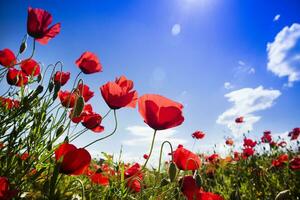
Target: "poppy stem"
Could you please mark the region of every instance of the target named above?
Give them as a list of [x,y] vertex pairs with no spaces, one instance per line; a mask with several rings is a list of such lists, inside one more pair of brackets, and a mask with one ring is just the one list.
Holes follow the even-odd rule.
[[108,116],[112,109],[108,109],[110,110],[102,117],[102,120]]
[[173,149],[172,144],[168,141],[164,141],[161,146],[160,155],[159,159],[158,174],[160,173],[161,161],[162,155],[164,144],[168,143],[170,147],[172,160],[173,163]]
[[153,136],[151,144],[150,151],[148,155],[148,157],[143,166],[142,170],[144,170],[151,156],[153,149],[155,138],[157,130],[155,130]]
[[104,137],[98,139],[90,143],[83,147],[84,148],[86,148],[92,145],[97,142],[105,139],[111,136],[116,132],[118,124],[117,119],[116,111],[114,108],[114,115],[115,123],[115,127],[113,131],[108,135]]
[[83,182],[78,178],[75,178],[76,181],[80,183],[82,191],[81,190],[82,195],[81,193],[82,197],[82,200],[83,200],[87,199],[85,197],[85,190]]

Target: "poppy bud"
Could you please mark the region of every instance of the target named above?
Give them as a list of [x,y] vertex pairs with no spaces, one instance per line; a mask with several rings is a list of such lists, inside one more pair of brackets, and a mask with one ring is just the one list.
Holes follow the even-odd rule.
[[176,176],[177,169],[175,164],[173,163],[175,162],[171,162],[169,168],[169,176],[171,181],[173,182]]
[[27,44],[26,39],[25,42],[24,40],[20,46],[19,50],[19,54],[21,54],[25,51],[27,47]]

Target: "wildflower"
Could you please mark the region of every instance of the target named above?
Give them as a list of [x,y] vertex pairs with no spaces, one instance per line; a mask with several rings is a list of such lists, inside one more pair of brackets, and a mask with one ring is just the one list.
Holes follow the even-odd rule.
[[75,104],[76,100],[78,97],[78,95],[76,93],[72,92],[72,93],[66,90],[67,91],[61,91],[61,89],[58,93],[58,96],[60,100],[62,105],[67,108],[73,108]]
[[295,157],[290,161],[289,165],[290,169],[294,171],[299,171],[300,169],[300,157]]
[[36,39],[39,43],[43,44],[47,44],[49,40],[55,37],[60,31],[61,25],[62,24],[58,23],[50,27],[48,27],[52,22],[52,17],[50,13],[42,9],[29,7],[28,10],[27,27],[27,31],[30,36]]
[[246,139],[245,137],[243,146],[246,147],[251,147],[252,148],[256,146],[257,142],[247,138]]
[[93,113],[89,113],[84,116],[83,115],[82,121],[82,125],[87,128],[93,131],[94,132],[100,133],[101,132],[104,130],[104,127],[100,125],[102,121],[102,119],[101,115],[100,115],[96,113],[92,112]]
[[32,59],[28,59],[23,61],[22,61],[20,65],[23,72],[28,76],[38,76],[40,73],[40,68],[39,64],[34,60]]
[[5,48],[7,49],[0,50],[0,65],[1,65],[5,67],[9,68],[15,65],[17,61],[16,62],[16,57],[14,53],[9,49]]
[[57,71],[54,76],[54,78],[53,78],[55,83],[58,84],[60,84],[62,86],[66,84],[70,78],[70,72],[67,72]]
[[84,74],[90,74],[103,71],[102,70],[102,66],[100,62],[98,57],[93,53],[86,51],[88,52],[84,52],[79,59],[76,60],[76,64],[81,70]]
[[173,158],[176,165],[179,169],[184,170],[196,170],[201,166],[201,162],[198,156],[192,152],[188,150],[183,147],[178,147],[173,153]]
[[254,153],[254,152],[253,148],[249,147],[247,147],[243,149],[242,157],[245,159],[253,155]]
[[130,167],[126,171],[125,169],[124,175],[126,179],[126,184],[129,189],[134,192],[140,192],[141,188],[141,182],[143,178],[140,165],[137,163],[136,163]]
[[10,189],[10,185],[9,180],[5,177],[0,177],[0,199],[3,200],[9,200],[16,196],[18,192],[17,190],[12,190]]
[[174,101],[162,96],[153,94],[148,94],[141,97],[140,97],[138,101],[139,107],[139,111],[144,120],[145,123],[155,130],[162,130],[175,127],[180,125],[184,122],[184,118],[182,114],[183,105]]
[[128,107],[135,108],[138,97],[137,91],[133,90],[133,83],[132,81],[127,79],[124,75],[119,78],[115,78],[117,79],[113,82],[109,82],[101,86],[100,90],[103,98],[108,106],[112,109],[119,109],[123,107]]
[[263,137],[261,137],[261,141],[264,143],[270,143],[272,140],[271,132],[269,131],[265,131]]
[[234,142],[232,138],[227,138],[225,142],[227,144],[225,145],[231,146],[235,143]]
[[21,70],[18,70],[14,68],[10,68],[7,73],[7,81],[9,85],[13,85],[21,87],[22,86],[26,85],[28,82],[28,78],[26,74]]
[[198,139],[202,139],[206,136],[205,135],[202,131],[195,131],[192,135],[193,138]]
[[55,152],[55,157],[58,162],[61,158],[60,170],[59,168],[60,173],[62,173],[70,175],[79,175],[83,173],[87,169],[90,164],[91,160],[91,157],[88,151],[82,148],[78,148],[71,144],[66,143],[62,143],[59,147]]
[[99,185],[105,186],[109,185],[109,179],[108,177],[103,175],[104,174],[98,173],[97,172],[92,175],[90,177],[91,182]]
[[241,116],[241,117],[236,118],[235,121],[237,124],[245,122],[244,121],[244,117]]

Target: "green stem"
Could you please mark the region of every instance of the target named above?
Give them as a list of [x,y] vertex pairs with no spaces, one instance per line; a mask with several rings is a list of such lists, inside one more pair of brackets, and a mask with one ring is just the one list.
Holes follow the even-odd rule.
[[108,109],[110,110],[102,117],[102,121],[104,119],[108,116],[112,109]]
[[84,148],[86,148],[92,145],[97,142],[105,139],[111,136],[116,132],[118,124],[117,119],[116,110],[114,110],[114,115],[115,123],[115,127],[113,131],[108,135],[104,137],[98,139],[90,143],[83,147]]
[[161,146],[160,155],[159,159],[158,174],[160,173],[161,161],[162,155],[164,144],[168,143],[170,147],[171,151],[172,163],[173,161],[173,149],[172,144],[168,141],[164,141]]
[[157,130],[154,130],[154,132],[151,144],[150,151],[148,155],[148,157],[143,166],[142,170],[144,170],[151,156],[153,149],[155,138]]
[[80,183],[82,191],[81,190],[82,196],[82,200],[85,200],[85,190],[83,182],[78,178],[75,178],[76,181]]

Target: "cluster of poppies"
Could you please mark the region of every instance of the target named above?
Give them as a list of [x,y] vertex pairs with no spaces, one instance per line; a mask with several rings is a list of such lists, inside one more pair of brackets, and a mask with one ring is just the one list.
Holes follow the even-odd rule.
[[[184,122],[183,111],[183,105],[165,97],[157,94],[145,94],[139,97],[137,92],[134,88],[134,82],[123,75],[115,79],[104,84],[99,89],[101,94],[108,107],[115,112],[119,109],[127,107],[134,108],[138,105],[138,111],[146,124],[154,130],[154,137],[157,131],[176,127],[180,125]],[[87,102],[95,95],[91,88],[80,80],[72,91],[60,89],[70,80],[71,72],[56,71],[51,79],[54,84],[59,86],[57,93],[60,103],[68,112],[70,121],[77,124],[81,123],[85,128],[94,132],[99,133],[104,131],[104,127],[101,123],[103,118],[100,114],[94,111],[92,105]],[[55,151],[55,159],[60,173],[68,175],[86,175],[95,184],[99,184],[105,186],[109,185],[110,176],[118,175],[121,173],[104,164],[99,165],[93,164],[91,154],[84,148],[78,148],[74,145],[67,142],[61,143]],[[6,77],[8,84],[19,87],[23,87],[36,77],[40,77],[41,71],[39,63],[30,57],[21,61],[15,55],[10,49],[4,49],[0,51],[0,64],[7,69]],[[41,44],[46,44],[59,33],[61,27],[60,22],[49,27],[52,22],[52,15],[43,9],[38,9],[28,8],[27,32],[33,39]],[[198,155],[180,145],[175,150],[169,154],[173,157],[169,168],[173,166],[188,173],[190,171],[194,173],[202,166],[202,161],[206,164],[213,165],[217,164],[221,159],[217,153],[207,156],[201,161],[201,156]],[[188,200],[203,200],[207,199],[220,200],[224,199],[220,195],[204,191],[204,189],[196,183],[195,176],[185,175],[178,181],[182,192]],[[129,189],[134,192],[140,192],[143,186],[143,180],[144,176],[143,171],[151,155],[152,147],[150,153],[143,156],[146,162],[143,168],[137,163],[124,166],[125,170],[123,175],[126,180],[126,184]],[[77,77],[81,74],[91,74],[102,72],[103,68],[97,55],[86,50],[75,62],[80,71]],[[227,161],[237,161],[241,158],[245,159],[254,155],[257,142],[249,138],[244,138],[242,153],[234,152],[233,157]],[[282,154],[272,161],[272,166],[280,168],[288,163],[291,170],[300,170],[300,158],[296,157],[289,159],[288,154]],[[9,181],[4,177],[0,177],[0,199],[10,199],[16,195],[16,190],[10,190]],[[261,143],[269,143],[271,147],[285,147],[286,141],[275,142],[272,138],[271,131],[265,131],[261,139]],[[0,97],[0,105],[9,109],[20,107],[20,102],[10,98]],[[205,138],[205,133],[198,130],[191,135],[196,141]],[[296,140],[300,134],[300,128],[295,128],[289,134],[292,140]],[[26,152],[19,156],[21,160],[27,160],[30,155]],[[227,138],[225,144],[229,146],[233,146],[234,142],[232,138]],[[236,124],[241,124],[245,122],[242,116],[235,119]],[[24,47],[18,52],[22,53]]]
[[[37,76],[40,75],[40,65],[33,59],[26,59],[18,63],[16,61],[17,59],[13,52],[9,49],[4,49],[0,51],[0,64],[8,69],[6,76],[8,84],[11,85],[20,87],[28,84],[29,79]],[[20,65],[20,69],[16,69],[16,65]]]

